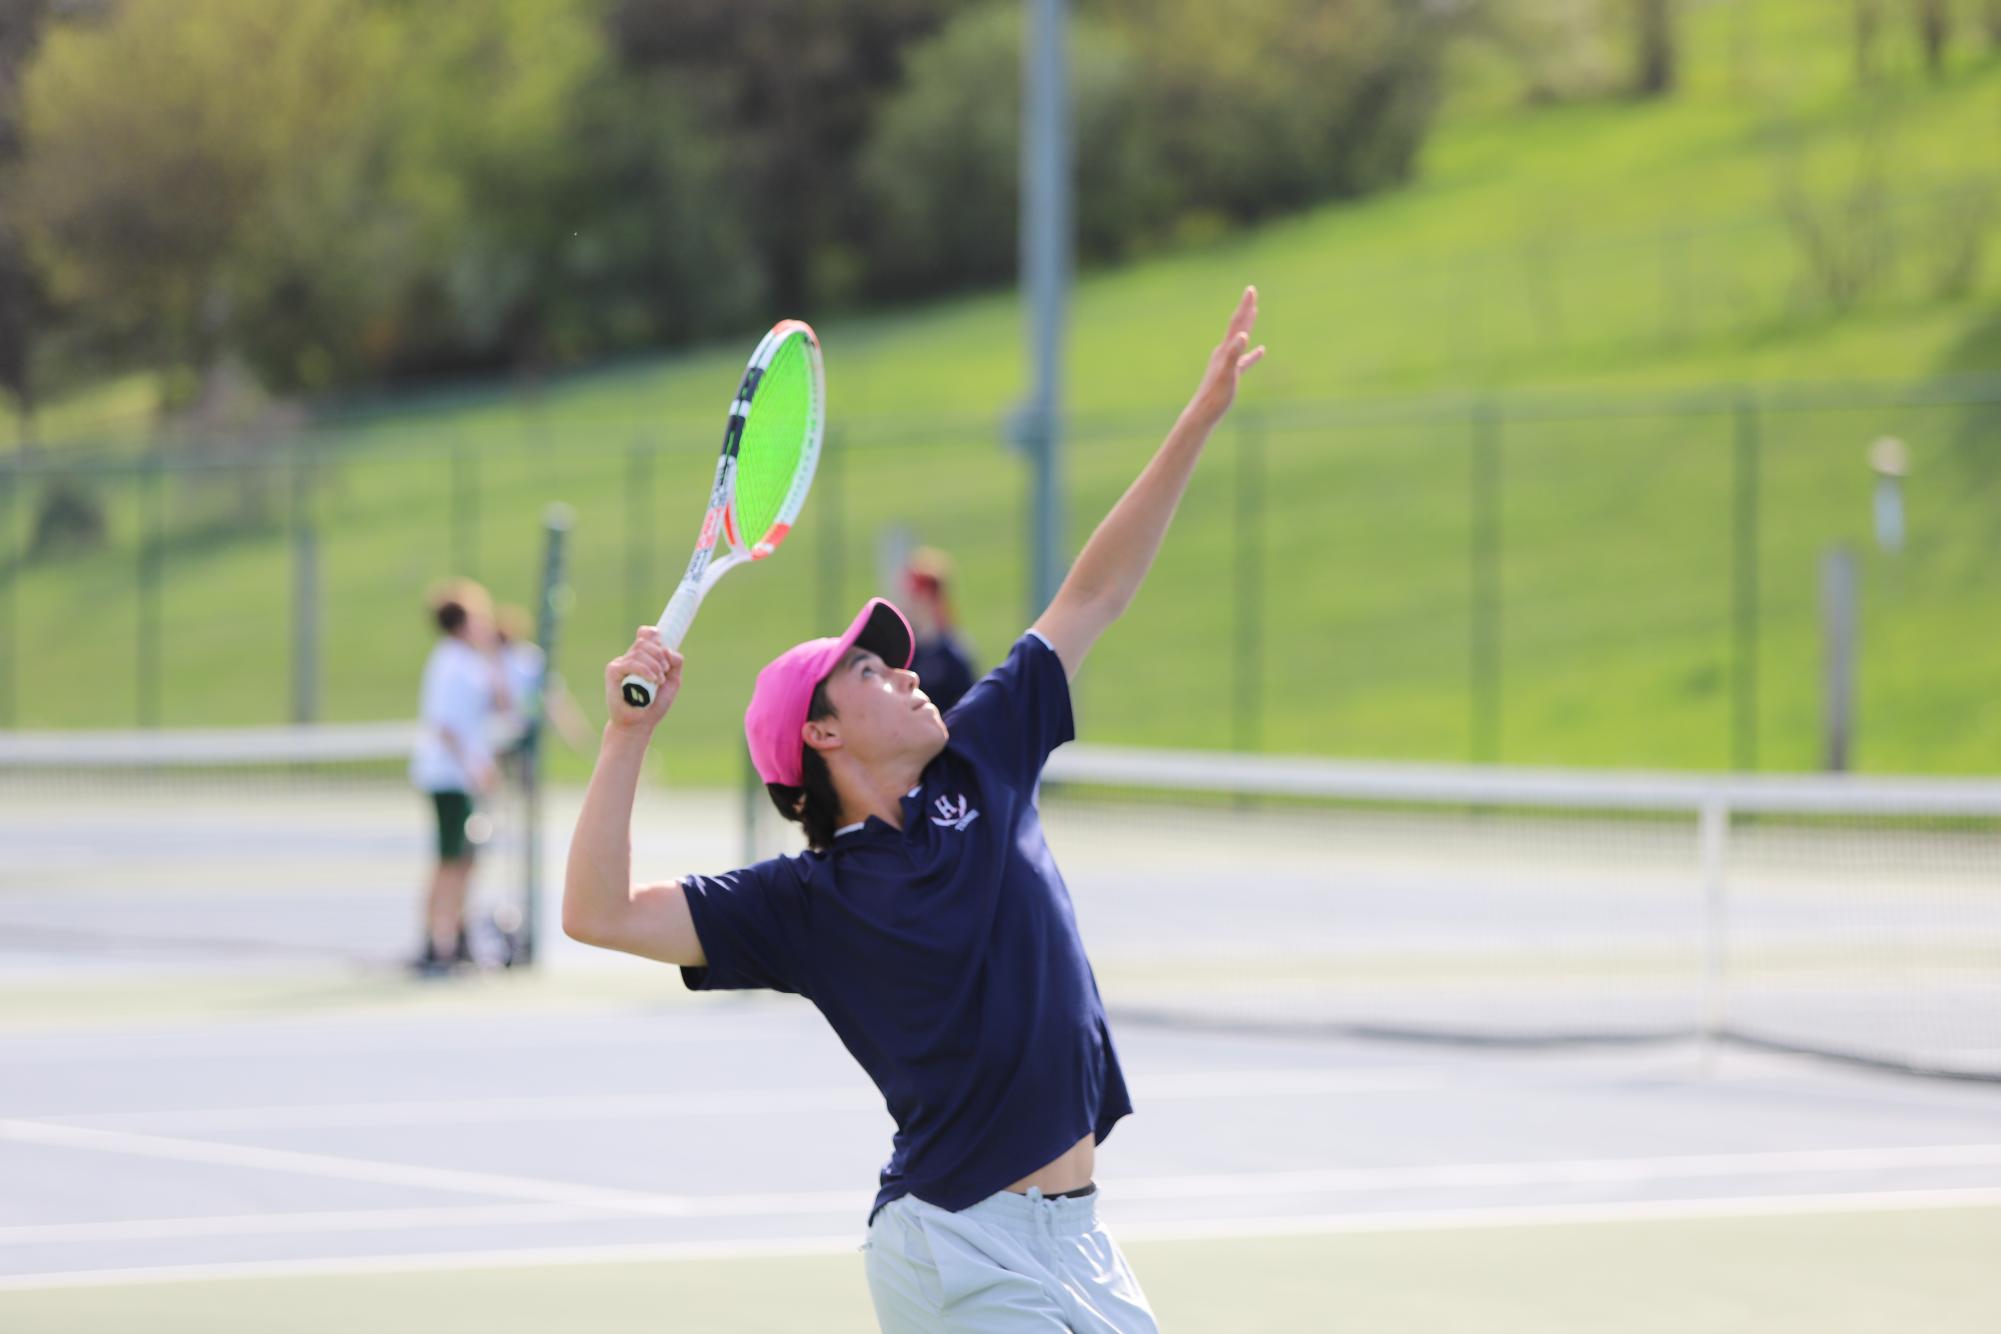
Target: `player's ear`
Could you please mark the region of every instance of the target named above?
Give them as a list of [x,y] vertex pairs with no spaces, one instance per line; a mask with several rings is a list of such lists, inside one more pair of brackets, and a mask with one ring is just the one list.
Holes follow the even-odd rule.
[[823,719],[810,720],[802,724],[801,737],[803,744],[818,751],[825,752],[841,748],[845,744],[840,736],[838,719],[831,715]]

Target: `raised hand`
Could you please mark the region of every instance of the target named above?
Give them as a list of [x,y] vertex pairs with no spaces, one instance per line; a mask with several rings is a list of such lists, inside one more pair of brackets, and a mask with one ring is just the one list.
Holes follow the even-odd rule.
[[[605,671],[606,697],[609,721],[617,727],[651,727],[657,724],[677,695],[682,678],[683,656],[662,643],[656,626],[639,627],[636,639],[628,651],[608,664]],[[654,700],[648,708],[636,709],[625,702],[620,683],[630,674],[655,683]]]
[[1264,357],[1266,349],[1263,345],[1251,347],[1251,332],[1257,318],[1257,289],[1248,285],[1231,316],[1225,337],[1212,354],[1200,386],[1190,408],[1211,424],[1225,415],[1233,403],[1241,376]]

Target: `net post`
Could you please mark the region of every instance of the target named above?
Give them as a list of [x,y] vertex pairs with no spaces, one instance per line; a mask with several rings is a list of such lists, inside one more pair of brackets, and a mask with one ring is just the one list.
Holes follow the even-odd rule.
[[542,652],[542,678],[534,698],[527,702],[526,723],[521,744],[521,765],[524,813],[522,887],[523,908],[516,962],[522,967],[532,966],[537,957],[542,909],[542,841],[543,749],[541,741],[547,711],[545,702],[555,662],[559,626],[567,589],[566,568],[569,532],[575,517],[568,506],[555,502],[544,511],[543,525],[545,537],[544,556],[536,615],[536,643]]
[[1726,1022],[1727,879],[1726,875],[1730,813],[1729,801],[1721,790],[1712,790],[1701,802],[1698,821],[1699,862],[1703,896],[1703,942],[1700,979],[1699,1062],[1704,1074],[1714,1073]]

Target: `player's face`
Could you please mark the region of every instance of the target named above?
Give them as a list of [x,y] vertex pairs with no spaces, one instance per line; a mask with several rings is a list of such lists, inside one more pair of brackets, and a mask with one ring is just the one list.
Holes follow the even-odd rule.
[[939,711],[921,688],[915,672],[890,667],[871,651],[852,649],[827,680],[826,687],[845,744],[857,758],[864,761],[920,753],[927,759],[941,750],[949,734]]

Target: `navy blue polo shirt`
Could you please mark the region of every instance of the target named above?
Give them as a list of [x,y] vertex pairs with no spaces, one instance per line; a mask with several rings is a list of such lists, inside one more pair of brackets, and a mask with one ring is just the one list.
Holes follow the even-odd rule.
[[811,999],[880,1090],[897,1127],[874,1208],[907,1193],[949,1211],[964,1209],[1054,1160],[1088,1134],[1101,1142],[1131,1106],[1100,996],[1077,929],[1070,897],[1045,841],[1036,806],[1037,780],[1048,754],[1074,736],[1069,688],[1060,659],[1047,643],[1031,633],[946,716],[951,739],[904,801],[901,831],[873,817],[840,833],[828,851],[772,859],[722,876],[687,876],[682,883],[708,965],[682,971],[691,989],[770,988]]

